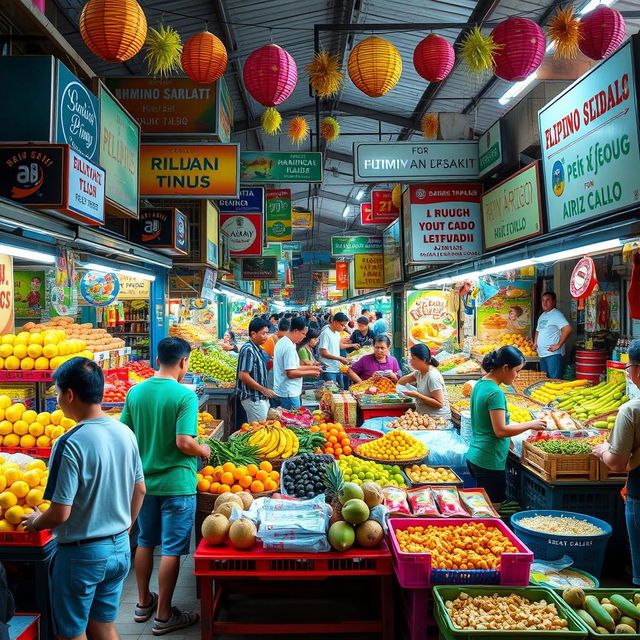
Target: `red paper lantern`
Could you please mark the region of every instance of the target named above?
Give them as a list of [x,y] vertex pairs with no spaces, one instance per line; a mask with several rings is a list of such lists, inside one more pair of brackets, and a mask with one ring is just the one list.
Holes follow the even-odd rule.
[[579,48],[584,55],[595,60],[600,60],[609,56],[622,44],[625,34],[625,20],[619,12],[607,6],[600,5],[581,19],[580,26],[581,38],[579,44]]
[[413,64],[418,74],[423,78],[429,82],[439,82],[446,78],[452,70],[455,60],[455,52],[451,44],[444,38],[435,34],[431,34],[420,42],[414,51],[413,58]]
[[222,76],[226,68],[228,58],[226,48],[219,38],[207,31],[192,36],[185,44],[181,56],[182,67],[187,76],[196,82],[203,84],[209,84],[214,82]]
[[293,58],[282,48],[274,44],[268,44],[254,51],[248,57],[243,68],[243,78],[246,88],[255,100],[266,107],[273,107],[281,103],[291,95],[297,83],[297,67]]
[[541,27],[528,18],[512,17],[499,24],[491,33],[496,44],[503,45],[496,51],[494,72],[496,76],[507,81],[514,82],[523,80],[539,68],[545,55],[546,39]]

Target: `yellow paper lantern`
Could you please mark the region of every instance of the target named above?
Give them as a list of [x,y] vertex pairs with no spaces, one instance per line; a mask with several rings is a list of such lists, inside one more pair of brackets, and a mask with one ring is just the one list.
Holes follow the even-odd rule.
[[384,95],[396,85],[402,73],[402,59],[396,47],[390,42],[376,36],[371,36],[361,41],[351,52],[348,61],[348,73],[355,86],[370,97],[380,97]]
[[138,53],[144,44],[147,36],[147,22],[144,12],[136,0],[89,0],[83,8],[79,22],[80,31],[83,41],[94,54],[103,60],[114,63],[120,63],[130,59]]

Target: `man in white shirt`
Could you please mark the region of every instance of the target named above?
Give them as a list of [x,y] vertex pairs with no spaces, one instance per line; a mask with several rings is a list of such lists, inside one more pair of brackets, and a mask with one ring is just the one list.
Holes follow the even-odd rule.
[[557,299],[555,292],[545,292],[542,297],[542,304],[543,312],[538,320],[534,341],[534,346],[537,350],[540,357],[540,368],[550,379],[562,379],[565,349],[565,344],[573,330],[566,318],[556,307]]
[[339,312],[334,315],[330,324],[324,327],[321,333],[318,345],[318,349],[320,356],[320,362],[325,365],[325,369],[322,374],[323,380],[339,382],[341,377],[340,364],[348,364],[348,359],[340,355],[340,350],[341,334],[345,329],[348,322],[348,318],[346,314]]
[[320,378],[320,367],[311,365],[301,366],[296,345],[304,339],[308,330],[305,319],[301,317],[292,318],[289,332],[278,341],[275,347],[273,371],[274,375],[274,390],[276,394],[278,404],[285,409],[296,409],[301,407],[300,397],[302,389],[302,378],[306,376]]

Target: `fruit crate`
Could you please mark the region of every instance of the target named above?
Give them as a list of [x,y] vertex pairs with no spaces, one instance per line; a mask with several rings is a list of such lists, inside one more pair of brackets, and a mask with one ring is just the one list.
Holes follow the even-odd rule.
[[52,382],[53,378],[53,370],[0,370],[0,382],[48,382]]
[[36,458],[48,459],[51,455],[52,447],[6,447],[0,445],[0,453],[12,454],[21,453]]
[[53,534],[51,530],[45,530],[36,532],[14,531],[8,531],[0,532],[0,546],[42,547],[48,544],[53,538]]
[[[295,497],[287,492],[284,486],[284,480],[287,473],[287,468],[289,461],[296,458],[295,456],[284,460],[282,465],[280,469],[280,485],[279,490],[282,495],[288,497]],[[337,462],[331,454],[317,454],[325,457],[327,464],[333,463],[334,467],[338,468]]]
[[412,488],[432,487],[436,488],[453,486],[457,488],[462,489],[464,485],[464,481],[460,477],[450,466],[442,465],[433,465],[433,468],[446,469],[455,475],[456,480],[452,481],[440,482],[440,483],[431,481],[421,482],[416,482],[411,479],[406,472],[407,466],[401,467],[403,473],[408,479]]
[[536,447],[528,441],[524,441],[522,451],[522,462],[523,466],[534,472],[546,481],[552,483],[560,481],[598,481],[598,460],[591,454],[576,454],[572,455],[550,454]]
[[[585,595],[594,595],[600,600],[603,598],[608,598],[612,595],[617,594],[633,601],[633,596],[640,592],[640,588],[632,589],[627,589],[623,588],[614,590],[606,588],[583,589]],[[638,637],[638,634],[618,634],[612,633],[604,634],[598,633],[583,623],[587,630],[590,638],[621,638]]]
[[[435,617],[440,631],[440,637],[444,640],[470,640],[474,638],[494,639],[503,637],[512,640],[523,640],[534,637],[581,640],[587,638],[586,627],[568,605],[562,601],[561,597],[546,587],[535,587],[531,586],[518,588],[506,587],[486,587],[478,586],[466,587],[442,586],[433,588]],[[568,620],[568,628],[556,631],[549,631],[533,630],[529,631],[509,630],[466,630],[455,627],[448,613],[445,602],[456,598],[463,592],[473,597],[496,594],[506,596],[513,594],[535,601],[543,600],[555,604],[560,617]]]
[[623,485],[626,481],[628,476],[628,471],[620,472],[612,472],[602,460],[598,460],[598,480],[604,482],[617,482]]
[[[479,519],[453,518],[432,519],[426,520],[420,517],[404,518],[391,517],[388,521],[389,534],[394,565],[399,583],[405,588],[425,588],[438,584],[496,584],[519,586],[528,585],[530,568],[534,555],[501,520],[485,518]],[[496,527],[519,551],[515,553],[504,553],[501,557],[501,568],[497,570],[451,570],[431,569],[431,553],[406,553],[401,551],[395,533],[396,528],[404,530],[411,526],[453,526],[467,524],[471,521],[480,522],[486,525]]]

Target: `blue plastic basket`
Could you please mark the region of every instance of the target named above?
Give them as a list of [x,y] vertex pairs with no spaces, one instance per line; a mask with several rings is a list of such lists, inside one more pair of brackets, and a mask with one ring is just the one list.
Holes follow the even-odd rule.
[[[599,579],[601,576],[608,540],[612,533],[612,528],[607,522],[591,516],[567,511],[551,510],[532,510],[516,513],[511,518],[511,526],[518,536],[533,552],[536,559],[541,560],[557,560],[566,554],[573,559],[573,567],[587,572]],[[550,534],[526,529],[519,525],[519,521],[528,517],[539,516],[570,517],[588,522],[602,529],[604,533],[593,536],[579,536]]]

